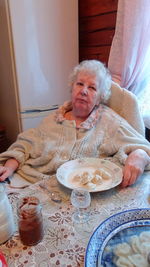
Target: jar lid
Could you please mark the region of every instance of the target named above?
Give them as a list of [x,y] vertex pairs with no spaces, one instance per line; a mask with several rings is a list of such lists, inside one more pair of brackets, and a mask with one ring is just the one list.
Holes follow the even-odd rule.
[[24,218],[24,219],[29,216],[32,216],[37,213],[41,211],[41,207],[39,199],[36,197],[30,196],[26,196],[24,197],[20,199],[19,198],[18,207],[18,215]]

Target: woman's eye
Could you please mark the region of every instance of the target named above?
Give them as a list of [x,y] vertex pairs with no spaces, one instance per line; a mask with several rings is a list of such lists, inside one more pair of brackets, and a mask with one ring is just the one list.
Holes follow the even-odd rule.
[[96,91],[96,88],[93,86],[89,86],[89,88],[95,91]]
[[79,86],[83,86],[83,83],[81,82],[77,82],[78,87]]

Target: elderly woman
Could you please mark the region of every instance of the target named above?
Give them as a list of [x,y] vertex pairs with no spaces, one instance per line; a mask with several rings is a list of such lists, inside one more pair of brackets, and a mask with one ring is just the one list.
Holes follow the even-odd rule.
[[66,102],[55,112],[46,117],[38,127],[34,129],[30,129],[20,134],[19,135],[16,142],[12,144],[8,150],[0,155],[0,162],[5,165],[0,167],[0,181],[5,180],[8,176],[12,175],[15,171],[23,177],[32,182],[42,179],[47,178],[56,171],[59,166],[67,161],[82,157],[97,157],[97,158],[114,156],[120,163],[124,165],[122,188],[134,183],[140,174],[142,174],[145,168],[150,169],[150,147],[149,142],[138,133],[122,118],[112,110],[105,105],[110,95],[111,77],[108,71],[101,62],[94,60],[88,60],[82,62],[77,66],[74,69],[70,79],[71,91],[71,102]]

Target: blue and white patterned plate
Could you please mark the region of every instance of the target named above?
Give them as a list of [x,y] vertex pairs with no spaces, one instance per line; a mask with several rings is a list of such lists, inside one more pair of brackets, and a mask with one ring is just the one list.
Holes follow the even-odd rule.
[[144,209],[137,209],[129,210],[122,212],[116,214],[110,217],[101,223],[94,232],[90,239],[86,250],[85,263],[85,267],[114,267],[113,260],[113,256],[114,258],[113,252],[110,248],[121,241],[122,242],[128,242],[128,240],[132,235],[139,234],[143,231],[150,231],[150,209],[146,208]]

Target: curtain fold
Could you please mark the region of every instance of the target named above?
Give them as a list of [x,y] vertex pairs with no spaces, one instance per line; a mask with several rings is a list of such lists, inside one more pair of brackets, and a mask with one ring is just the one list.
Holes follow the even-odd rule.
[[119,83],[121,87],[123,87],[131,91],[139,97],[140,97],[146,89],[148,84],[150,86],[150,0],[118,0],[118,9],[117,14],[116,29],[112,44],[108,63],[108,67],[112,75],[113,80]]

